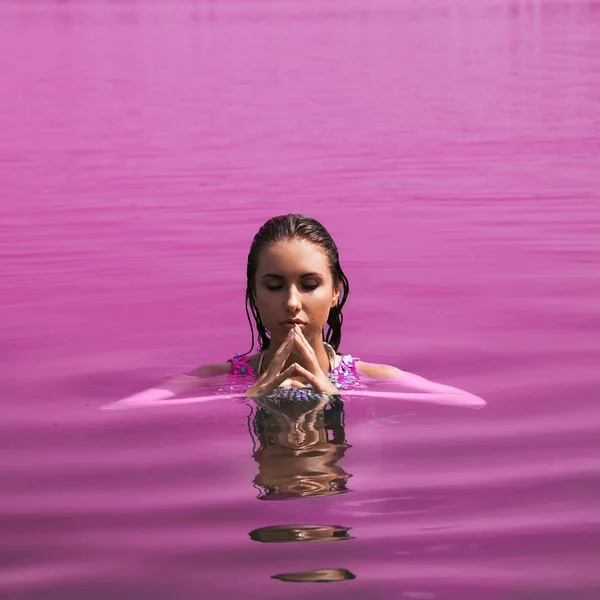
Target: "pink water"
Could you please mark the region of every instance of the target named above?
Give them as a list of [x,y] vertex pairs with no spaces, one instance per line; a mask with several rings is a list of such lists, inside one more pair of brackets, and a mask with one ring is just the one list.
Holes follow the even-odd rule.
[[[600,597],[600,368],[600,2],[589,0],[481,0],[127,1],[5,1],[0,6],[0,295],[2,418],[0,424],[0,596],[13,600],[260,598],[595,600]],[[103,411],[99,408],[182,370],[248,350],[250,339],[243,307],[245,260],[251,237],[266,217],[300,211],[322,220],[338,243],[351,287],[342,349],[368,360],[385,362],[473,392],[489,402],[483,411],[370,398],[345,402],[345,436],[351,446],[337,465],[350,475],[348,494],[274,502],[258,500],[248,406],[230,401],[130,411]],[[262,526],[299,524],[340,525],[354,538],[334,543],[259,544],[247,534]],[[285,583],[272,575],[330,567],[348,570],[357,578],[328,585]]]

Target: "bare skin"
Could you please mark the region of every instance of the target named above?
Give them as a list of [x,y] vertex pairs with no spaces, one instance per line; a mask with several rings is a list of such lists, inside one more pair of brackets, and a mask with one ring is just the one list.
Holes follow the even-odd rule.
[[[330,382],[320,364],[313,348],[307,341],[298,325],[294,325],[287,337],[274,355],[267,369],[259,377],[257,381],[248,391],[245,395],[254,398],[270,394],[279,386],[311,387],[317,392],[334,395],[339,393],[336,387]],[[298,362],[293,362],[289,367],[285,368],[286,362],[294,349],[308,367],[307,369]]]
[[[270,393],[280,386],[312,387],[318,392],[329,394],[340,393],[326,376],[330,368],[329,356],[323,341],[323,332],[330,310],[339,300],[340,286],[335,284],[327,257],[320,248],[304,240],[291,239],[275,243],[263,249],[259,258],[253,289],[254,299],[262,321],[271,338],[271,343],[264,353],[257,353],[247,360],[256,373],[262,360],[262,370],[256,383],[248,390],[247,395],[253,398]],[[405,390],[405,399],[482,407],[486,403],[480,398],[460,389],[430,381],[424,378],[389,365],[369,363],[358,361],[355,366],[359,372],[372,379],[399,382]],[[130,405],[156,404],[197,388],[201,378],[228,374],[232,365],[227,362],[200,366],[185,375],[176,376],[155,387],[126,398],[120,402]]]
[[[310,385],[315,391],[336,395],[338,391],[325,375],[330,369],[329,358],[323,342],[323,332],[330,310],[339,301],[340,287],[334,282],[327,256],[317,247],[307,241],[291,239],[273,244],[263,250],[257,268],[253,292],[256,305],[262,320],[271,337],[271,344],[262,357],[263,372],[259,374],[259,380],[246,392],[250,398],[271,393],[278,387],[289,385],[299,387]],[[357,368],[371,377],[388,379],[396,377],[402,372],[392,366],[358,363]],[[248,359],[251,367],[257,372],[261,359],[261,352]],[[230,369],[228,364],[212,366],[211,374],[226,372]],[[207,372],[205,366],[190,373],[197,376]]]
[[[271,338],[271,344],[264,353],[263,365],[269,365],[287,337],[291,329],[295,329],[295,336],[298,340],[284,362],[286,368],[296,363],[318,376],[316,365],[322,373],[329,371],[329,358],[323,342],[323,332],[330,311],[339,301],[340,287],[334,283],[328,259],[319,248],[306,241],[293,239],[276,243],[265,248],[259,257],[253,289],[254,300],[262,320]],[[255,366],[251,357],[250,366]]]

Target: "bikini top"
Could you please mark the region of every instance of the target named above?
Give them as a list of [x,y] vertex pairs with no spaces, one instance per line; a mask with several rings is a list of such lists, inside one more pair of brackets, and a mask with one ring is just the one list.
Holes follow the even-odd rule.
[[[355,388],[359,385],[359,373],[356,367],[356,363],[361,359],[348,355],[336,355],[341,360],[327,375],[331,382],[340,390]],[[258,376],[256,372],[248,362],[248,357],[237,353],[234,357],[230,359],[231,367],[229,374],[233,378],[237,379],[241,377],[248,380],[248,388]]]

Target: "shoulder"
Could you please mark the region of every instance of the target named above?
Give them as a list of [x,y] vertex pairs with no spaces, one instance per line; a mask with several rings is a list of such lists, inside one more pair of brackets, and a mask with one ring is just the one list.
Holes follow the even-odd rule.
[[197,367],[188,373],[189,376],[200,377],[205,377],[217,375],[225,374],[229,372],[231,368],[231,362],[224,363],[208,364]]
[[358,360],[356,363],[356,369],[363,374],[374,379],[392,380],[401,378],[405,372],[393,366],[383,364],[369,363]]
[[237,372],[239,368],[245,365],[250,366],[250,374],[257,371],[260,358],[260,352],[251,356],[237,354],[226,362],[213,364],[202,365],[190,371],[187,375],[197,377],[207,377]]

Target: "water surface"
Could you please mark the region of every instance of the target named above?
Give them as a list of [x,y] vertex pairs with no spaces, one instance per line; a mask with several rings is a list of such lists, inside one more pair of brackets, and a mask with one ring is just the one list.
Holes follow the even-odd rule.
[[[8,0],[0,5],[0,227],[2,367],[0,592],[10,599],[199,598],[335,598],[411,599],[591,600],[600,597],[598,409],[600,210],[598,163],[600,98],[600,3],[593,1],[412,0],[276,2],[259,1],[89,2]],[[483,411],[352,397],[344,405],[345,450],[335,466],[347,474],[348,493],[277,502],[260,499],[250,405],[229,401],[130,411],[103,411],[99,408],[184,369],[248,350],[250,341],[243,307],[245,260],[250,240],[264,219],[286,212],[304,212],[321,220],[335,236],[351,286],[341,349],[373,362],[385,362],[476,393],[489,402]],[[248,535],[267,526],[335,526],[348,534],[332,543],[266,543]],[[272,576],[323,569],[343,580],[326,586],[286,582]]]

